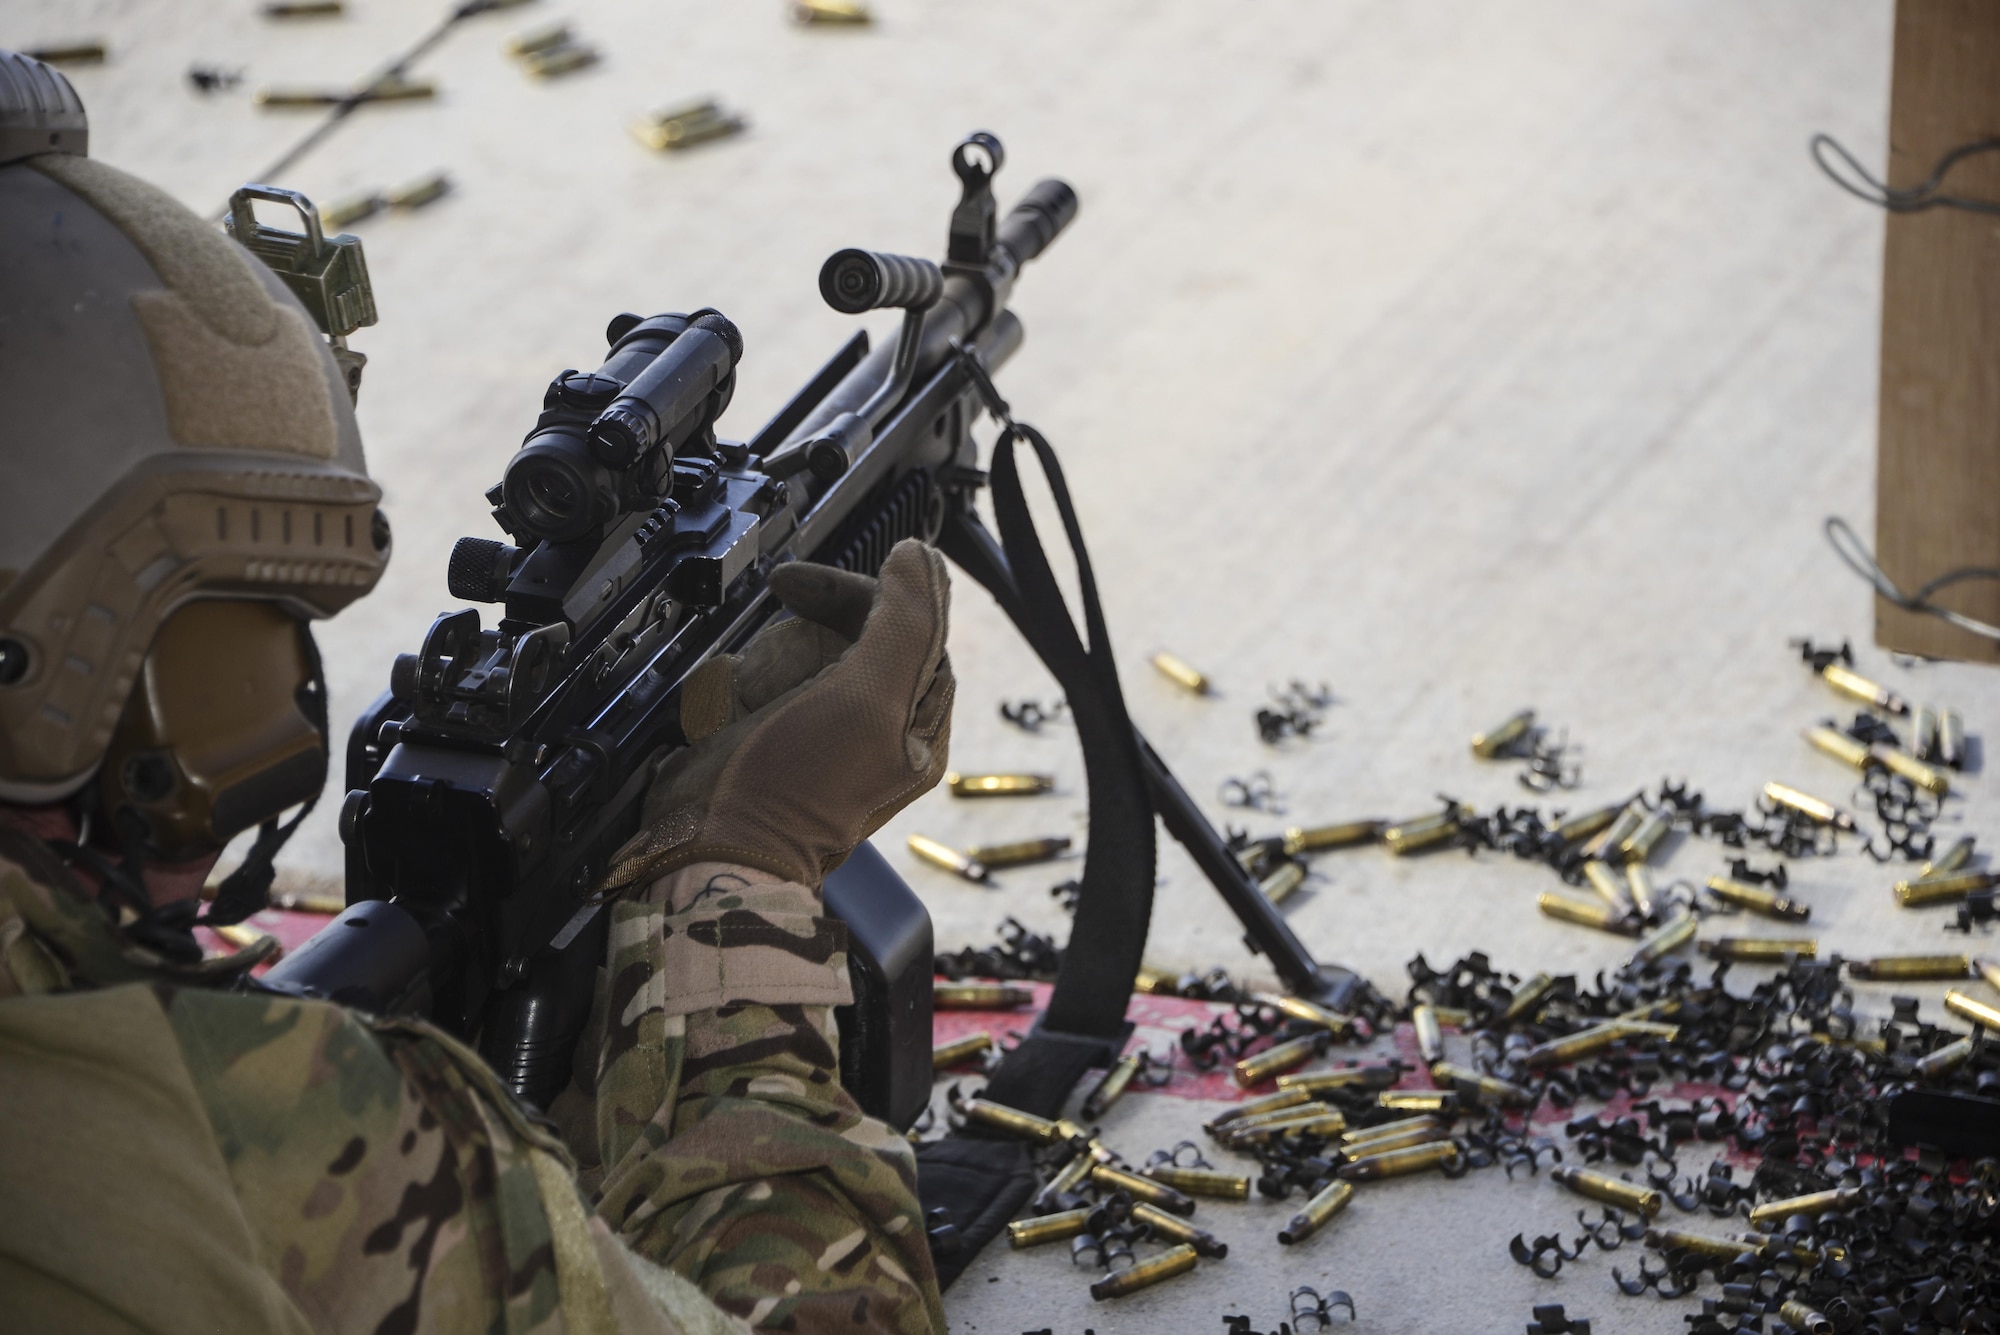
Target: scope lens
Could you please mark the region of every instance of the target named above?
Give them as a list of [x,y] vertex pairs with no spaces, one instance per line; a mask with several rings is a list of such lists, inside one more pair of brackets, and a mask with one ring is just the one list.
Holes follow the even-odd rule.
[[521,449],[510,462],[503,480],[503,505],[518,528],[536,538],[562,542],[580,538],[611,518],[617,511],[616,489],[611,474],[591,456],[586,443],[567,432],[548,432]]

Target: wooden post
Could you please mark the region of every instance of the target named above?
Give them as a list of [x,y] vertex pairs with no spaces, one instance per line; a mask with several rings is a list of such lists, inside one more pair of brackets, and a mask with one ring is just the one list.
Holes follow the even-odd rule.
[[[1877,555],[1885,573],[1906,592],[1960,566],[2000,569],[2000,216],[1941,207],[1888,217],[1885,248],[1878,448]],[[1890,185],[1903,189],[1924,181],[1945,152],[1972,141],[2000,138],[2000,0],[1899,0],[1896,10],[1888,172]],[[2000,643],[1877,599],[1876,641],[1885,648],[1939,658],[2000,662]],[[1947,176],[1946,193],[2000,203],[2000,151],[1967,158]],[[2000,579],[1955,585],[1937,597],[1942,606],[2000,626]]]

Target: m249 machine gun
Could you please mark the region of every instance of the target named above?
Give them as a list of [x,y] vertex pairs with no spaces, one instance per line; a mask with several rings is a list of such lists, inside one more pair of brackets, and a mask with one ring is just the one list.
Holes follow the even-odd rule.
[[[1011,443],[1028,439],[1053,470],[1045,441],[1014,424],[990,379],[1024,337],[1007,300],[1019,275],[1076,216],[1077,195],[1061,180],[1041,180],[1002,218],[990,186],[1004,153],[994,136],[975,132],[953,151],[963,194],[952,216],[946,262],[843,249],[823,265],[821,295],[843,314],[899,307],[905,316],[893,346],[874,349],[859,331],[747,442],[718,437],[744,339],[719,311],[613,318],[603,365],[555,377],[538,421],[487,496],[508,541],[462,538],[451,555],[447,587],[457,599],[502,606],[499,624],[486,628],[476,607],[439,615],[418,652],[397,658],[389,687],[351,731],[341,832],[347,851],[347,912],[264,979],[268,986],[379,1010],[417,1013],[474,1042],[517,1095],[542,1107],[564,1086],[605,952],[607,910],[594,893],[613,853],[635,833],[650,777],[678,745],[680,684],[712,655],[737,651],[779,611],[767,582],[777,564],[801,559],[873,575],[899,539],[932,541],[994,593],[1068,690],[1077,714],[1091,784],[1092,830],[1072,956],[1058,994],[1018,1067],[1043,1072],[1015,1097],[1045,1104],[1116,1042],[1151,911],[1154,812],[1190,850],[1292,989],[1334,1003],[1359,980],[1314,962],[1126,717],[1066,491],[1051,472],[1084,576],[1092,646],[1086,655],[1056,591],[1021,502]],[[856,1004],[840,1010],[842,1081],[868,1112],[907,1127],[930,1097],[931,928],[922,904],[866,843],[826,881],[827,911],[847,921]],[[985,484],[971,427],[984,410],[1003,424],[994,480],[1004,547],[973,508]]]

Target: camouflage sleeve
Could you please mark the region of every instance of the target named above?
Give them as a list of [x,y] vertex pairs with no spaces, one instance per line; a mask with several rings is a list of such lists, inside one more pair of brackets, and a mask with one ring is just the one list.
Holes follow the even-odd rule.
[[699,863],[661,879],[635,898],[613,904],[611,955],[599,999],[605,1025],[594,1071],[580,1071],[583,1096],[595,1099],[594,1125],[583,1153],[586,1183],[599,1187],[596,1211],[636,1253],[698,1284],[722,1309],[760,1328],[799,1332],[944,1332],[945,1322],[915,1190],[915,1162],[910,1144],[885,1125],[864,1115],[839,1084],[833,1005],[848,999],[844,927],[821,915],[816,891],[741,867]]

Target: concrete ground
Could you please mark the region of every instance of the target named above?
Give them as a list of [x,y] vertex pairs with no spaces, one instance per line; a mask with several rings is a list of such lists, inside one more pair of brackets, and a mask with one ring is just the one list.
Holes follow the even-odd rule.
[[[1057,173],[1079,188],[1083,214],[1016,290],[1029,338],[1001,388],[1057,445],[1078,498],[1134,716],[1215,818],[1256,827],[1425,812],[1440,791],[1480,805],[1528,800],[1509,767],[1472,761],[1467,735],[1529,704],[1582,748],[1582,787],[1546,805],[1600,805],[1671,774],[1736,807],[1774,778],[1845,800],[1852,777],[1799,741],[1799,728],[1843,709],[1785,641],[1853,637],[1864,671],[1962,709],[1977,734],[2000,694],[1992,674],[1954,665],[1897,665],[1869,647],[1870,595],[1829,553],[1819,523],[1839,513],[1870,534],[1881,219],[1813,169],[1805,141],[1825,129],[1872,163],[1884,156],[1891,6],[1878,0],[1387,4],[1296,0],[1253,7],[873,0],[879,23],[853,32],[793,28],[778,4],[610,1],[531,7],[470,22],[415,71],[440,81],[437,102],[366,109],[283,181],[326,201],[447,169],[457,189],[430,209],[362,223],[383,321],[354,340],[371,357],[360,417],[397,531],[397,558],[379,593],[322,631],[338,717],[351,717],[444,607],[444,557],[458,535],[489,533],[482,503],[557,369],[592,364],[611,313],[717,305],[749,339],[732,425],[745,434],[845,336],[813,285],[822,257],[844,244],[936,255],[955,194],[945,155],[975,126],[1005,138],[1004,197]],[[1295,1282],[1348,1289],[1378,1332],[1518,1329],[1532,1301],[1563,1301],[1607,1330],[1679,1330],[1680,1310],[1617,1297],[1602,1263],[1542,1284],[1505,1259],[1505,1239],[1574,1214],[1548,1183],[1405,1183],[1305,1250],[1249,1241],[1197,1280],[1093,1311],[1063,1259],[990,1254],[947,1301],[963,1331],[1209,1329],[1230,1309],[1273,1328]],[[113,59],[73,75],[93,115],[93,150],[210,211],[310,122],[252,109],[251,85],[354,80],[423,31],[430,6],[351,0],[345,20],[275,25],[240,5],[20,0],[0,11],[0,44],[105,34]],[[961,683],[953,758],[961,769],[1053,772],[1057,795],[1009,803],[923,798],[878,837],[931,907],[942,946],[987,942],[1002,915],[1065,931],[1042,868],[973,888],[906,857],[913,830],[959,844],[1082,830],[1085,796],[1071,732],[1012,730],[995,707],[1053,689],[984,594],[961,580],[951,644]],[[1312,948],[1400,992],[1405,960],[1485,950],[1504,968],[1594,973],[1625,944],[1537,916],[1538,867],[1456,854],[1402,861],[1372,850],[1327,856],[1290,919]],[[1895,910],[1881,866],[1846,852],[1792,868],[1823,952],[1948,950],[1938,916]],[[1179,850],[1164,843],[1150,960],[1257,975],[1230,916]],[[708,93],[749,116],[749,134],[677,156],[653,155],[625,134],[639,112]],[[537,84],[500,53],[506,36],[561,15],[606,53],[596,69]],[[1339,699],[1310,741],[1266,748],[1250,721],[1271,685],[1325,681]],[[340,849],[328,808],[287,851],[290,881],[337,878]],[[1227,809],[1217,785],[1266,770],[1286,803],[1283,817]],[[1134,1099],[1134,1139],[1179,1140],[1197,1110]],[[1189,697],[1145,665],[1168,647],[1215,677],[1215,697]],[[1991,829],[1995,798],[1975,777],[1950,805],[1953,832]],[[182,81],[190,62],[244,67],[245,86],[204,99]],[[1699,879],[1723,867],[1710,843],[1668,849],[1663,875]]]

